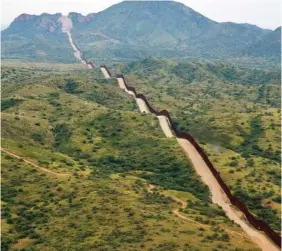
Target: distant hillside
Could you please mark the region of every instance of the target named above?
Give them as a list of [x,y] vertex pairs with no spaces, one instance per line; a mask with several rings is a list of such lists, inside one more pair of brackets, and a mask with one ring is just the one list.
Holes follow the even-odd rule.
[[126,1],[113,6],[101,12],[84,17],[76,13],[71,13],[71,17],[74,23],[73,35],[79,46],[84,52],[86,57],[104,61],[127,61],[149,56],[153,56],[180,59],[184,57],[189,59],[217,59],[229,57],[237,57],[242,55],[242,50],[260,39],[271,31],[260,28],[256,26],[244,24],[238,24],[229,22],[223,23],[218,23],[209,19],[181,3],[167,1],[149,2],[145,2]]
[[279,71],[273,72],[270,71],[252,70],[241,68],[228,64],[221,64],[201,63],[195,62],[187,63],[177,63],[171,60],[166,60],[154,58],[151,57],[126,64],[123,69],[123,73],[128,74],[131,72],[135,72],[136,75],[143,75],[147,76],[151,75],[170,76],[170,77],[174,76],[182,79],[185,84],[195,83],[196,82],[217,81],[249,85],[268,84],[272,83],[279,84],[280,82],[281,75]]
[[[91,13],[86,16],[73,12],[69,14],[73,22],[72,32],[74,41],[82,51],[85,57],[98,63],[109,62],[126,62],[150,56],[168,58],[176,60],[190,60],[229,61],[248,66],[257,66],[263,68],[270,68],[277,67],[280,61],[266,53],[261,52],[262,48],[256,44],[268,37],[268,43],[272,44],[272,39],[279,42],[279,38],[273,36],[271,30],[262,29],[254,25],[228,22],[220,23],[211,20],[183,4],[171,1],[124,1],[98,13]],[[61,26],[58,20],[61,14],[50,15],[45,13],[39,16],[23,14],[16,19],[2,34],[3,41],[2,50],[3,58],[15,58],[41,61],[76,62],[65,35],[61,31]],[[245,53],[254,47],[257,53]],[[272,52],[277,54],[277,49]]]
[[278,60],[280,60],[281,50],[281,27],[278,27],[276,30],[266,35],[260,40],[256,43],[252,44],[251,46],[246,49],[245,53],[250,56],[270,57],[274,58],[278,58]]
[[34,15],[22,14],[14,20],[8,28],[1,32],[2,38],[2,59],[20,59],[34,61],[55,61],[65,63],[76,62],[71,48],[66,35],[62,33],[60,24],[58,20],[61,14],[55,14],[53,15],[44,13],[40,16]]

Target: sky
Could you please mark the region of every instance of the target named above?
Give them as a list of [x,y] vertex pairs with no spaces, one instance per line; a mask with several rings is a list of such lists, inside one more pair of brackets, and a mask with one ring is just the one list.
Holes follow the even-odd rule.
[[[260,27],[265,28],[274,29],[281,25],[282,4],[282,0],[178,0],[189,7],[215,21],[222,22],[228,21],[240,23],[247,23],[254,24]],[[14,20],[19,15],[23,13],[33,14],[50,13],[61,13],[66,14],[70,12],[77,12],[85,14],[101,11],[114,4],[121,2],[120,0],[1,0],[1,24],[8,24]]]

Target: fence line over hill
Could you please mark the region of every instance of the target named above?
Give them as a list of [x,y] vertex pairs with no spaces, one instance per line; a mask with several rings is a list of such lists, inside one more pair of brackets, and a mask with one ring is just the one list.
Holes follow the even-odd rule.
[[[107,73],[103,73],[106,78],[110,78],[123,79],[124,84],[127,91],[133,93],[136,99],[140,99],[144,102],[151,113],[157,116],[165,116],[170,123],[171,129],[177,138],[184,139],[188,140],[195,148],[198,152],[208,167],[222,189],[230,201],[231,204],[237,208],[242,212],[249,223],[256,229],[264,232],[275,244],[281,248],[281,236],[276,232],[265,222],[255,217],[249,210],[245,204],[232,194],[230,189],[223,180],[220,175],[220,174],[213,165],[204,151],[201,147],[197,142],[193,136],[185,132],[182,132],[177,129],[168,111],[166,110],[157,111],[152,107],[145,96],[145,95],[137,93],[135,88],[127,85],[125,77],[121,74],[117,74],[113,77],[109,69],[106,65],[101,65],[100,67],[101,71],[103,69]],[[94,63],[87,61],[82,55],[82,58],[86,63],[89,68],[95,68]],[[105,75],[108,74],[108,76]]]

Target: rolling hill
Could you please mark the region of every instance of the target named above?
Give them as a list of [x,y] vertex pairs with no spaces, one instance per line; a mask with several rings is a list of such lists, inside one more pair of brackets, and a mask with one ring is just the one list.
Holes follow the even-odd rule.
[[146,96],[157,110],[168,109],[179,130],[191,133],[205,150],[224,180],[236,196],[246,203],[253,213],[270,224],[275,230],[279,231],[281,210],[280,189],[281,180],[280,167],[280,146],[279,142],[281,130],[280,117],[280,95],[281,91],[280,80],[280,72],[259,71],[235,67],[231,65],[196,63],[178,63],[173,61],[153,58],[149,58],[132,63],[116,66],[116,71],[125,74],[128,83]]
[[[185,154],[175,140],[180,141],[177,130],[189,132],[204,150],[218,172],[209,177],[209,181],[220,175],[232,193],[244,203],[255,217],[264,221],[275,231],[275,244],[279,242],[281,227],[281,174],[280,170],[281,102],[281,72],[276,70],[281,29],[270,31],[248,24],[218,23],[209,19],[180,3],[169,1],[126,1],[99,12],[84,16],[78,13],[71,13],[73,42],[81,51],[86,60],[95,60],[95,64],[106,61],[111,63],[111,73],[125,74],[125,82],[146,96],[156,110],[167,109],[173,118],[171,122],[176,130],[170,132],[175,138],[168,138],[163,134],[157,116],[138,109],[140,98],[135,100],[123,90],[119,79],[109,77],[105,66],[100,69],[77,63],[66,34],[62,32],[61,14],[21,15],[2,33],[4,49],[1,71],[2,93],[1,106],[2,198],[2,250],[104,250],[155,250],[159,251],[198,250],[256,251],[267,242],[267,247],[276,248],[264,234],[260,239],[263,228],[248,221],[236,210],[227,211],[225,205],[230,208],[237,205],[219,189],[219,197],[224,203],[218,204],[212,186],[197,168],[206,163],[200,155]],[[245,68],[223,63],[225,61],[265,68],[273,67],[271,71]],[[231,222],[230,212],[243,223]],[[260,235],[254,235],[246,230],[245,226],[251,231]],[[221,63],[202,62],[207,61],[221,61]],[[245,223],[254,225],[256,230]],[[196,58],[200,62],[191,61]]]
[[118,87],[117,81],[113,79],[107,80],[103,79],[99,70],[85,70],[75,66],[53,65],[47,68],[42,64],[33,65],[23,64],[14,65],[9,64],[2,66],[2,147],[5,151],[2,155],[2,250],[70,250],[74,249],[91,250],[204,250],[208,248],[231,250],[258,250],[241,229],[227,218],[222,210],[211,203],[208,189],[200,180],[175,141],[165,137],[160,129],[156,117],[140,114],[133,100]]

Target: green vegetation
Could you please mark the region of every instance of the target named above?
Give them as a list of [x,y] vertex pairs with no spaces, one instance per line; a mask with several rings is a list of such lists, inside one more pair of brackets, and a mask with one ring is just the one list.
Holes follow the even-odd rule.
[[[128,62],[150,56],[174,59],[181,62],[205,60],[212,62],[227,62],[251,68],[274,69],[280,69],[281,32],[279,28],[274,31],[267,29],[263,29],[254,25],[228,22],[218,23],[204,16],[185,5],[172,1],[124,1],[97,13],[92,13],[85,16],[78,13],[70,13],[69,16],[73,22],[72,35],[75,43],[83,53],[84,57],[98,64]],[[48,14],[44,13],[40,15],[33,15],[23,14],[16,18],[8,28],[1,32],[2,42],[2,58],[36,62],[48,62],[75,63],[79,62],[74,56],[66,34],[61,31],[60,14]]]
[[18,99],[14,99],[12,98],[7,100],[2,100],[1,103],[1,111],[3,111],[20,103],[22,101]]
[[[46,69],[41,65],[32,68],[11,66],[2,66],[2,89],[4,100],[17,99],[22,101],[2,111],[2,147],[36,163],[41,166],[57,172],[68,172],[68,177],[44,172],[6,154],[2,154],[2,250],[72,250],[76,249],[89,250],[179,250],[204,250],[208,247],[217,248],[222,247],[229,251],[238,248],[245,250],[257,250],[249,240],[239,241],[240,235],[229,237],[215,236],[216,232],[215,226],[241,233],[241,229],[230,221],[223,215],[214,213],[214,220],[208,220],[209,215],[203,214],[204,211],[214,212],[214,207],[211,203],[208,190],[200,181],[174,139],[166,139],[159,127],[157,119],[150,115],[140,114],[133,100],[119,88],[115,80],[103,80],[99,70],[76,69],[69,72],[58,66],[57,71]],[[188,224],[172,214],[172,209],[179,207],[169,196],[176,190],[181,191],[181,196],[192,199],[201,210],[196,209],[190,212],[183,212],[190,218],[205,224],[205,233],[198,233],[198,224]],[[147,193],[148,184],[158,185],[162,192]]]
[[279,27],[272,32],[271,33],[264,36],[257,42],[253,44],[246,49],[245,54],[255,56],[265,57],[266,56],[271,58],[272,56],[273,60],[276,60],[281,54],[281,27]]
[[149,58],[137,62],[116,66],[117,70],[125,74],[129,85],[134,86],[139,93],[144,93],[152,105],[158,110],[167,109],[171,114],[178,129],[188,132],[193,135],[205,150],[213,163],[234,194],[244,201],[254,214],[262,218],[276,230],[280,232],[280,214],[281,210],[280,191],[281,180],[280,165],[280,76],[279,72],[273,72],[244,69],[222,64],[215,65],[202,63],[177,63],[172,61]]
[[256,26],[247,24],[239,24],[230,22],[220,23],[211,20],[190,8],[180,3],[172,1],[124,1],[101,12],[84,16],[78,13],[70,13],[70,17],[73,22],[72,34],[74,39],[83,52],[85,57],[95,62],[104,63],[115,62],[129,62],[151,56],[172,59],[183,62],[199,60],[208,60],[212,62],[227,62],[245,66],[250,68],[257,67],[265,69],[279,69],[280,65],[280,38],[281,32],[262,29]]
[[71,63],[76,63],[77,61],[74,55],[66,34],[62,33],[60,24],[58,21],[60,14],[48,14],[44,13],[38,16],[34,15],[23,14],[16,18],[7,29],[1,32],[2,49],[1,54],[2,59],[12,59],[35,62],[48,62]]
[[[240,228],[232,224],[223,216],[221,220],[216,217],[211,220],[201,215],[201,219],[205,224],[203,231],[199,231],[199,226],[180,220],[171,214],[171,210],[179,206],[169,198],[158,193],[149,194],[146,190],[147,185],[145,181],[130,175],[113,175],[107,178],[99,179],[88,179],[88,175],[81,173],[77,176],[71,176],[67,178],[62,178],[43,173],[17,160],[4,155],[2,159],[2,218],[2,250],[42,250],[57,249],[70,250],[74,249],[101,250],[175,250],[180,250],[205,250],[212,247],[215,251],[219,247],[232,251],[236,249],[258,251],[248,239],[237,235],[230,235],[223,229],[227,228],[240,233]],[[200,217],[195,213],[184,213],[195,218]]]

